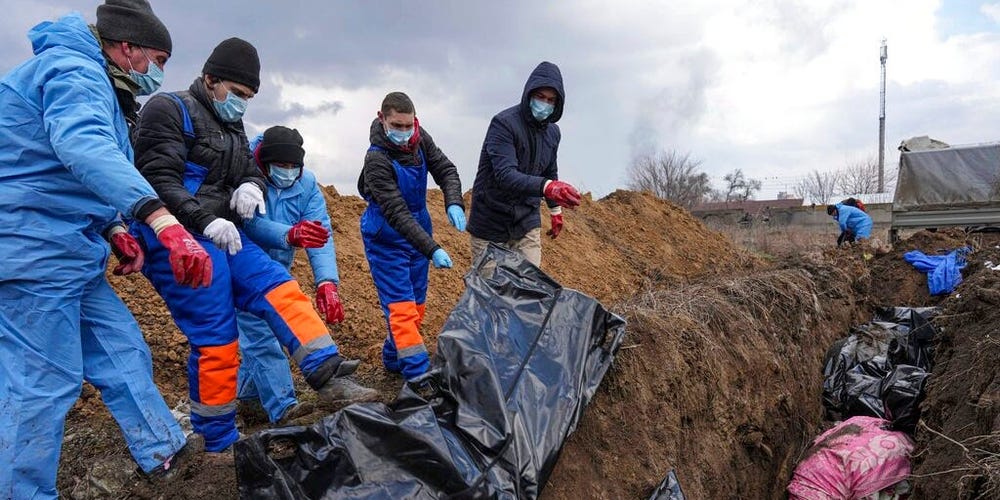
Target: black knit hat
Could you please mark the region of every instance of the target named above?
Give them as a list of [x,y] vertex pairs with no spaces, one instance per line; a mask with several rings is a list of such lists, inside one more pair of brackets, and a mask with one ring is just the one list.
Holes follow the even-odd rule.
[[246,41],[239,38],[234,37],[223,41],[214,49],[202,69],[202,73],[246,85],[257,92],[259,85],[260,61],[257,51],[253,45]]
[[305,152],[303,148],[303,138],[297,130],[281,126],[273,126],[265,131],[260,146],[259,158],[265,165],[271,163],[290,163],[298,165],[303,164]]
[[827,206],[826,210],[827,214],[832,216],[834,213],[838,211],[837,207],[838,206],[830,204],[832,205],[827,205]]
[[128,42],[136,45],[161,50],[171,54],[172,48],[172,43],[170,35],[166,27],[156,16],[147,0],[107,0],[104,4],[97,7],[97,21],[96,26],[100,35],[103,39]]

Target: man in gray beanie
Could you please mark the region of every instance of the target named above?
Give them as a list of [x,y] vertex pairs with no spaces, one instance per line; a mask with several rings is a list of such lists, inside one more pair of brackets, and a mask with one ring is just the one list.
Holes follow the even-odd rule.
[[98,27],[89,27],[80,14],[70,14],[56,21],[40,23],[28,32],[34,55],[0,78],[0,237],[0,261],[4,266],[0,287],[0,498],[57,498],[56,479],[66,415],[79,396],[84,379],[94,385],[123,432],[129,450],[145,474],[174,476],[186,458],[203,446],[199,437],[189,442],[154,384],[150,351],[133,316],[108,283],[105,272],[110,252],[117,256],[114,274],[131,274],[144,266],[145,251],[124,228],[119,215],[149,224],[158,243],[169,249],[172,280],[186,287],[209,286],[212,278],[211,260],[204,249],[167,209],[153,188],[134,167],[125,106],[134,103],[134,91],[149,89],[169,56],[170,37],[145,0],[113,0],[98,8]]

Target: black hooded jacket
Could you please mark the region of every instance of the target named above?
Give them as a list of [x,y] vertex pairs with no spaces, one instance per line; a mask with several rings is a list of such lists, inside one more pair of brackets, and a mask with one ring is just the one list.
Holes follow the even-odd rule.
[[[184,101],[193,124],[195,135],[194,142],[186,141],[183,131],[182,113],[177,102],[169,96],[161,94],[152,97],[142,109],[135,139],[135,164],[169,209],[187,229],[201,233],[209,223],[220,217],[238,224],[242,222],[230,208],[230,199],[235,188],[246,182],[253,182],[266,193],[265,180],[252,159],[242,121],[227,124],[218,118],[210,95],[199,77],[188,90],[175,93]],[[209,169],[196,195],[191,195],[184,186],[185,166],[186,160]]]
[[[389,140],[380,121],[375,118],[370,129],[370,143],[385,151],[371,151],[366,154],[362,171],[358,181],[358,192],[366,199],[370,200],[378,205],[389,225],[425,256],[429,257],[440,247],[411,214],[399,189],[395,170],[392,164],[394,159],[402,166],[420,166],[420,157],[416,148],[411,152],[404,151],[398,146]],[[424,128],[419,128],[419,148],[423,151],[427,165],[428,172],[442,190],[446,206],[459,205],[464,209],[461,184],[457,168],[436,145],[430,135]]]
[[[468,229],[473,236],[495,242],[505,242],[521,238],[530,231],[541,226],[539,208],[545,181],[558,179],[557,154],[561,133],[556,123],[562,115],[565,99],[562,77],[558,67],[550,62],[542,62],[533,71],[525,84],[520,103],[502,111],[494,116],[487,131],[472,192],[472,203]],[[531,92],[542,87],[553,87],[559,95],[553,113],[541,123],[530,112]]]

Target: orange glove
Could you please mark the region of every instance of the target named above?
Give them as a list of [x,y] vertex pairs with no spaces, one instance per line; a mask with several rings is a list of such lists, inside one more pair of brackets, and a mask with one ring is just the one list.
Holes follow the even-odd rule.
[[316,302],[317,308],[324,318],[327,323],[334,324],[338,324],[344,320],[344,310],[338,293],[336,284],[330,281],[326,281],[319,284],[316,293]]
[[110,240],[111,248],[119,263],[113,270],[113,275],[127,275],[139,271],[143,267],[144,261],[144,254],[142,249],[136,239],[127,232],[120,230],[111,236]]
[[554,240],[560,233],[563,228],[564,223],[562,214],[552,214],[551,217],[551,229],[546,233]]

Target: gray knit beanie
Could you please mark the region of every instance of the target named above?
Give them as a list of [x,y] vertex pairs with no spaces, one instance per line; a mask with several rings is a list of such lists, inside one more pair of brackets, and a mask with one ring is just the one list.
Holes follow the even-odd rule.
[[172,48],[172,43],[170,35],[166,27],[156,16],[147,0],[106,0],[105,4],[97,6],[97,28],[100,35],[103,39],[128,42],[136,45],[161,50],[171,54]]

